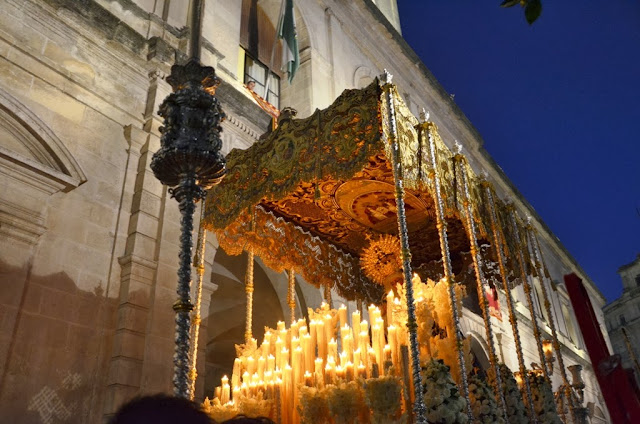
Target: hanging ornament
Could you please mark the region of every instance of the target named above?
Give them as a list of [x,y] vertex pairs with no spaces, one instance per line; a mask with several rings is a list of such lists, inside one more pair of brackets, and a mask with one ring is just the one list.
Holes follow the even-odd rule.
[[370,240],[369,246],[364,249],[360,257],[360,264],[366,275],[375,282],[385,287],[385,291],[392,289],[397,283],[401,283],[403,278],[400,240],[396,236],[390,235],[382,235],[378,240]]

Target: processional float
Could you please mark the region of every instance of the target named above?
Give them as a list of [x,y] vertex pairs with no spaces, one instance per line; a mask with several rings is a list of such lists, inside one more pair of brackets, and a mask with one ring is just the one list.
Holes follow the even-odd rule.
[[[544,402],[544,385],[549,388],[553,354],[542,339],[533,304],[530,278],[539,277],[564,386],[569,388],[546,288],[550,278],[543,263],[535,229],[519,217],[513,206],[499,199],[490,181],[476,175],[461,151],[451,152],[440,138],[437,126],[425,116],[413,117],[387,74],[362,90],[346,90],[331,106],[304,119],[295,119],[284,110],[277,128],[246,150],[232,150],[226,158],[228,170],[224,180],[209,191],[202,225],[215,233],[220,246],[230,255],[249,254],[246,279],[247,313],[245,344],[239,347],[231,380],[225,376],[212,401],[205,401],[205,407],[218,419],[239,413],[269,416],[281,423],[308,421],[309,408],[326,417],[326,422],[428,422],[437,422],[436,406],[427,394],[434,383],[425,368],[425,352],[432,349],[420,336],[420,316],[424,296],[445,295],[447,321],[429,321],[428,334],[451,341],[437,356],[450,356],[449,366],[456,369],[462,412],[454,422],[474,421],[479,415],[476,381],[471,378],[460,321],[461,274],[466,266],[471,273],[486,331],[493,402],[498,413],[497,421],[517,422],[511,398],[513,376],[498,360],[485,288],[493,281],[504,292],[518,360],[519,402],[525,401],[520,422],[558,421],[552,394]],[[288,271],[291,317],[289,329],[282,321],[277,328],[267,330],[260,346],[251,334],[254,254],[276,272]],[[345,308],[333,309],[327,303],[309,313],[310,322],[295,317],[295,274],[318,287],[325,287],[325,299],[332,289],[348,300],[368,305],[369,324],[363,320],[365,311],[354,311],[350,325]],[[536,370],[526,369],[511,289],[520,284],[524,286],[540,360]],[[397,393],[397,404],[382,412],[375,392]],[[565,406],[573,417],[571,390],[558,395],[567,400],[559,413],[566,423]],[[414,291],[422,297],[417,304]]]

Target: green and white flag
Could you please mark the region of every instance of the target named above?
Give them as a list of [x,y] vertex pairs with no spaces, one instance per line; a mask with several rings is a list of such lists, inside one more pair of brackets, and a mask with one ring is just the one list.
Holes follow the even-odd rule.
[[280,18],[280,21],[278,29],[278,38],[283,40],[283,67],[287,69],[289,83],[291,83],[300,64],[298,44],[293,5],[293,0],[282,0],[285,2],[283,10],[283,14]]

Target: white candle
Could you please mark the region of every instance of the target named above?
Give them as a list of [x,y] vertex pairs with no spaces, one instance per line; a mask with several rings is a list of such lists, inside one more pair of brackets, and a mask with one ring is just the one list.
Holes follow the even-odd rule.
[[340,328],[344,327],[347,323],[347,307],[343,304],[339,307],[338,311],[338,315],[340,324]]
[[393,290],[390,290],[388,294],[386,299],[387,315],[387,325],[392,325],[393,323],[393,303],[394,297]]

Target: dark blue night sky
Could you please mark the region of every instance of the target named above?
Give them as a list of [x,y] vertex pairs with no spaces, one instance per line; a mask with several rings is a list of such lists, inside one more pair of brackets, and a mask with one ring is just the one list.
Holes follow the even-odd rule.
[[640,251],[640,138],[640,4],[637,0],[543,0],[544,9],[539,20],[529,27],[520,6],[504,9],[499,7],[500,0],[398,0],[404,37],[449,93],[454,93],[456,102],[482,135],[488,151],[610,301],[619,296],[622,288],[617,269],[633,260]]

